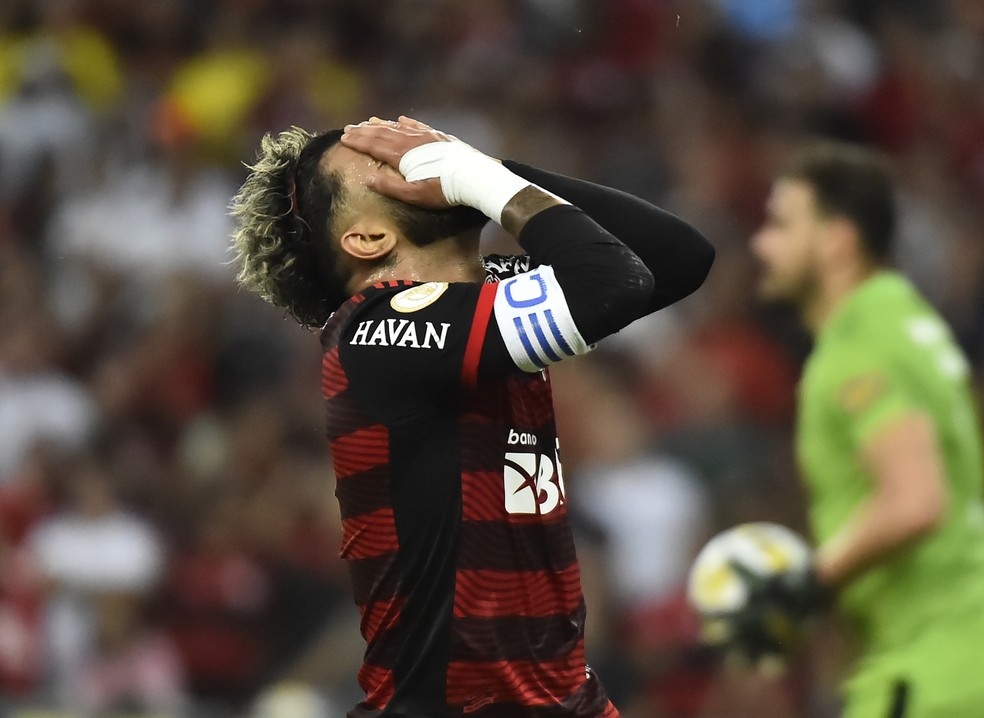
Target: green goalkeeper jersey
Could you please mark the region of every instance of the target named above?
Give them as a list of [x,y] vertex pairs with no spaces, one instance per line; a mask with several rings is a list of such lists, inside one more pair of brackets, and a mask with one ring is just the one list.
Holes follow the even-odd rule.
[[820,331],[800,384],[797,457],[810,494],[810,517],[817,542],[822,543],[837,532],[874,487],[859,459],[859,449],[871,436],[908,412],[922,412],[933,419],[945,463],[949,497],[948,512],[939,530],[926,540],[861,575],[841,592],[838,603],[869,651],[889,651],[906,646],[929,627],[956,621],[971,621],[958,630],[976,632],[974,645],[984,654],[984,512],[982,508],[982,449],[968,365],[945,323],[905,278],[894,272],[880,272],[863,283],[835,311]]

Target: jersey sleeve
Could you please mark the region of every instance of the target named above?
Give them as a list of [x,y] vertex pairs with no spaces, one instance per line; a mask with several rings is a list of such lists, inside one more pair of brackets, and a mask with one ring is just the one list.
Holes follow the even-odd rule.
[[880,430],[905,414],[920,410],[918,404],[914,401],[901,376],[891,368],[891,364],[874,348],[869,347],[867,351],[861,348],[840,352],[832,362],[826,386],[827,398],[836,415],[847,428],[852,442],[856,446],[861,446]]

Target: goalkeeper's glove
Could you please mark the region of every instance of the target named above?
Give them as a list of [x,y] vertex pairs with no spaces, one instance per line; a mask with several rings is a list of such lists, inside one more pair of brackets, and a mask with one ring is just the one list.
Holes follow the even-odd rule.
[[744,608],[734,616],[728,647],[755,665],[765,658],[785,658],[795,651],[802,638],[804,622],[809,618],[826,610],[832,603],[832,591],[820,582],[812,568],[802,571],[763,575],[755,572],[738,562],[732,562],[733,569],[741,575],[748,589],[748,597]]

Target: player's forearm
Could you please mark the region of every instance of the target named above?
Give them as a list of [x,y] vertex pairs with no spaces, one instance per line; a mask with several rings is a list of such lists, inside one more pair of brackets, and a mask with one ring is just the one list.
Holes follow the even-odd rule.
[[[404,182],[396,184],[403,192],[416,186],[427,189],[426,180],[439,178],[439,189],[448,205],[467,205],[479,210],[513,234],[528,253],[534,266],[550,265],[582,339],[589,344],[620,329],[658,306],[653,300],[655,293],[653,274],[634,252],[579,208],[513,172],[503,164],[458,141],[424,142],[407,150],[398,163]],[[387,128],[373,128],[369,133],[388,132]],[[529,298],[516,301],[533,301]]]
[[538,187],[530,185],[521,190],[510,199],[503,208],[501,216],[501,225],[503,229],[514,237],[518,238],[530,219],[547,208],[561,204],[557,198],[542,191]]
[[646,313],[662,308],[688,295],[698,288],[706,278],[714,259],[714,248],[699,231],[687,222],[635,196],[604,186],[535,168],[505,159],[503,165],[519,176],[565,199],[578,207],[632,250],[654,276],[654,289],[646,308]]
[[533,266],[550,265],[562,290],[572,317],[582,338],[589,344],[616,332],[647,312],[654,285],[652,274],[633,252],[577,207],[565,204],[545,209],[530,217],[517,239],[529,255]]
[[945,475],[935,428],[930,418],[921,412],[909,412],[900,415],[869,437],[860,449],[859,456],[874,486],[871,497],[859,506],[839,533],[820,552],[818,570],[823,578],[835,583],[843,583],[876,564],[889,559],[898,551],[905,548],[934,531],[945,516],[948,502]]
[[841,586],[881,563],[891,560],[904,550],[910,548],[935,531],[942,516],[943,508],[905,501],[881,491],[859,506],[839,532],[818,549],[815,566],[818,577],[824,584],[832,587]]

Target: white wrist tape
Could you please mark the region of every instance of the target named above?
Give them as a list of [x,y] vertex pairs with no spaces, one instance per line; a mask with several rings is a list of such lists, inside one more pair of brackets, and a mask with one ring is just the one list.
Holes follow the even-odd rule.
[[445,199],[452,205],[466,205],[478,209],[491,219],[500,224],[503,207],[520,191],[533,184],[513,173],[499,163],[460,140],[442,141],[425,144],[408,151],[401,160],[399,168],[407,181],[418,181],[438,177]]

